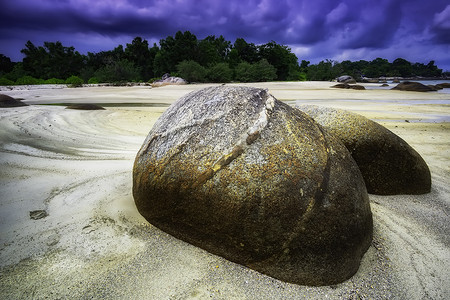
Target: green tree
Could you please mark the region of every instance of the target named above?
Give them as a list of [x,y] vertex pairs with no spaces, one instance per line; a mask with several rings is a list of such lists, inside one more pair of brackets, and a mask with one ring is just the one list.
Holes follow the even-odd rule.
[[179,31],[175,35],[175,37],[169,36],[165,39],[160,40],[160,50],[159,55],[155,56],[155,61],[154,66],[157,76],[163,75],[164,73],[168,73],[175,72],[179,63],[185,60],[189,60],[198,61],[198,45],[196,36],[187,31],[183,32]]
[[408,77],[412,75],[412,66],[410,62],[402,58],[398,58],[393,61],[391,68],[390,75],[393,76],[397,76]]
[[310,63],[310,61],[302,60],[300,66],[300,70],[303,72],[307,72],[308,67]]
[[260,57],[267,60],[270,64],[276,68],[277,80],[296,80],[299,75],[300,71],[297,58],[291,51],[287,46],[283,46],[272,41],[268,43],[258,47]]
[[375,78],[385,76],[387,76],[390,70],[390,64],[387,59],[379,58],[375,58],[377,59],[372,60],[369,64],[365,69],[365,75],[368,77]]
[[326,59],[328,60],[319,62],[319,64],[315,65],[310,65],[308,68],[307,72],[307,76],[308,80],[319,81],[327,81],[335,79],[339,74],[341,70],[340,69],[336,67],[337,63],[337,62],[330,60]]
[[214,35],[206,37],[206,38],[198,42],[198,57],[197,61],[204,66],[212,65],[226,61],[228,54],[230,50],[231,44],[228,40],[227,42],[222,35],[218,39]]
[[425,75],[422,76],[431,77],[438,77],[442,75],[442,69],[440,69],[435,65],[435,61],[433,60],[426,65],[426,68]]
[[154,77],[153,68],[154,58],[156,54],[155,51],[151,51],[149,48],[148,42],[140,37],[133,38],[132,44],[127,44],[125,50],[125,56],[127,60],[131,62],[136,66],[140,68],[141,72],[140,77],[145,81],[153,77]]
[[230,82],[232,78],[233,73],[227,63],[218,63],[214,65],[207,69],[207,77],[209,81],[214,82]]
[[4,56],[6,55],[0,54],[0,76],[4,74],[8,73],[12,71],[14,67],[14,64],[9,57]]
[[15,82],[18,79],[28,74],[23,68],[23,63],[21,62],[19,62],[15,64],[11,72],[5,74],[4,77],[10,80]]
[[245,61],[238,64],[235,69],[235,78],[237,81],[244,82],[250,82],[252,79],[252,75],[251,64]]
[[228,52],[227,59],[226,59],[229,65],[232,69],[234,69],[242,62],[243,62],[238,53],[237,49],[233,48]]
[[206,78],[206,72],[205,68],[198,63],[192,60],[187,60],[180,62],[177,66],[178,73],[181,77],[190,82],[204,82]]
[[232,49],[235,49],[240,60],[252,63],[258,62],[260,58],[258,52],[258,48],[252,43],[248,43],[242,38],[237,38],[235,41]]
[[251,65],[250,72],[251,81],[257,82],[270,81],[271,81],[277,78],[276,69],[273,65],[272,65],[265,59],[261,59],[260,61]]
[[131,62],[125,59],[117,61],[113,61],[107,64],[103,67],[96,71],[94,75],[98,80],[100,82],[113,82],[117,83],[135,81],[140,81],[140,75],[141,71],[139,67],[137,67]]
[[83,85],[84,81],[79,77],[73,75],[66,79],[65,83],[69,85],[71,87],[81,87]]
[[42,81],[38,79],[28,75],[25,75],[25,76],[18,78],[15,83],[17,85],[36,85],[41,83]]
[[84,64],[84,59],[82,55],[75,51],[74,47],[66,47],[61,44],[61,42],[44,42],[44,47],[36,47],[30,40],[25,44],[25,48],[20,51],[25,55],[23,62],[23,68],[32,76],[39,78],[47,79],[52,77],[59,78],[66,78],[74,74],[79,74]]

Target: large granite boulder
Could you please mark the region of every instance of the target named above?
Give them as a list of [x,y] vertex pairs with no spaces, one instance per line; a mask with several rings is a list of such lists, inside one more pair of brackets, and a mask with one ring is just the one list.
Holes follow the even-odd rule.
[[369,193],[384,195],[401,194],[421,194],[430,192],[431,186],[431,178],[429,168],[421,156],[408,144],[398,136],[381,125],[360,115],[343,110],[310,105],[295,106],[309,115],[330,133],[340,139],[350,152],[358,165],[364,179]]
[[358,168],[345,147],[306,114],[277,100],[265,90],[253,88],[220,86],[195,91],[181,98],[164,112],[151,130],[136,157],[133,173],[133,194],[138,211],[152,224],[176,237],[233,261],[282,280],[299,284],[316,285],[334,284],[346,280],[356,272],[361,258],[371,243],[372,233],[372,217],[365,185]]
[[400,83],[396,86],[392,88],[392,90],[411,91],[423,92],[436,91],[436,89],[432,87],[428,86],[418,82],[414,82],[406,81],[401,83]]

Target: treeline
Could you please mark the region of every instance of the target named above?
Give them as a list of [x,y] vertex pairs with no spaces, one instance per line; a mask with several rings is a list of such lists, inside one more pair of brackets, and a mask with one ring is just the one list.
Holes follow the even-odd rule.
[[124,47],[120,45],[112,50],[82,55],[72,47],[63,46],[60,42],[45,42],[43,46],[36,46],[29,40],[21,51],[24,55],[22,62],[14,63],[7,57],[0,54],[0,85],[52,83],[68,83],[72,84],[91,83],[144,82],[152,81],[166,73],[183,78],[191,82],[228,82],[232,81],[245,82],[268,81],[331,80],[343,74],[350,75],[356,78],[367,77],[396,76],[408,77],[412,76],[441,77],[443,72],[431,60],[428,64],[412,63],[400,58],[390,63],[385,59],[379,58],[369,62],[361,60],[356,62],[347,61],[339,62],[327,60],[314,65],[303,59],[299,65],[298,59],[287,46],[280,45],[273,41],[262,45],[251,44],[239,37],[233,44],[222,36],[209,36],[201,40],[188,31],[184,32],[179,31],[173,36],[169,36],[151,47],[145,39],[138,37]]
[[308,80],[330,80],[342,75],[349,75],[360,81],[365,77],[369,78],[390,77],[401,77],[405,78],[414,77],[435,77],[449,76],[448,72],[444,72],[436,66],[434,61],[430,61],[428,64],[418,63],[412,63],[402,58],[397,58],[391,64],[387,59],[377,58],[371,61],[360,60],[353,62],[348,60],[341,62],[332,61],[330,60],[322,61],[316,65],[309,65],[309,61],[302,61],[301,65],[301,69],[307,72],[307,76]]

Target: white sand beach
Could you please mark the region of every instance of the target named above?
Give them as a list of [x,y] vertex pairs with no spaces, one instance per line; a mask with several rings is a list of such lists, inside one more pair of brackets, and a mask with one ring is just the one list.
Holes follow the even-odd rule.
[[[434,92],[407,92],[376,88],[380,84],[365,84],[366,90],[331,89],[333,82],[275,82],[244,85],[265,88],[278,99],[291,104],[314,104],[345,109],[361,114],[382,124],[405,140],[422,155],[432,173],[432,191],[424,195],[369,196],[374,220],[374,237],[372,245],[363,258],[359,271],[346,282],[332,286],[314,287],[285,283],[219,257],[175,238],[150,225],[136,210],[131,191],[134,158],[154,122],[169,105],[188,92],[208,86],[207,84],[154,87],[149,86],[68,88],[60,86],[1,88],[0,93],[20,99],[31,106],[0,109],[0,299],[304,299],[450,299],[450,93]],[[104,106],[106,110],[69,110],[61,103],[94,103]],[[30,219],[30,211],[43,210],[49,215],[39,219]]]

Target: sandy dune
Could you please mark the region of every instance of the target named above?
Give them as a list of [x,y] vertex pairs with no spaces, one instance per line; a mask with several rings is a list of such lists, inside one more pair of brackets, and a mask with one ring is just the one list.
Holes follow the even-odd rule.
[[[168,105],[187,92],[207,85],[168,86],[151,89],[147,87],[92,87],[86,88],[34,87],[11,90],[3,89],[0,93],[19,98],[32,106],[0,109],[0,299],[86,299],[96,298],[119,299],[328,299],[450,299],[450,93],[424,93],[383,90],[367,83],[365,91],[330,89],[330,82],[262,83],[248,85],[267,88],[275,97],[288,103],[309,103],[347,109],[357,112],[379,122],[403,138],[421,154],[430,167],[433,183],[431,193],[426,195],[370,196],[374,220],[374,241],[364,257],[359,272],[348,281],[334,286],[310,287],[284,283],[218,257],[174,238],[149,224],[137,213],[131,193],[133,160],[151,127]],[[97,111],[67,110],[61,105],[38,105],[36,104],[93,103],[104,105],[107,110]],[[30,211],[45,210],[49,216],[35,220],[30,218]]]

